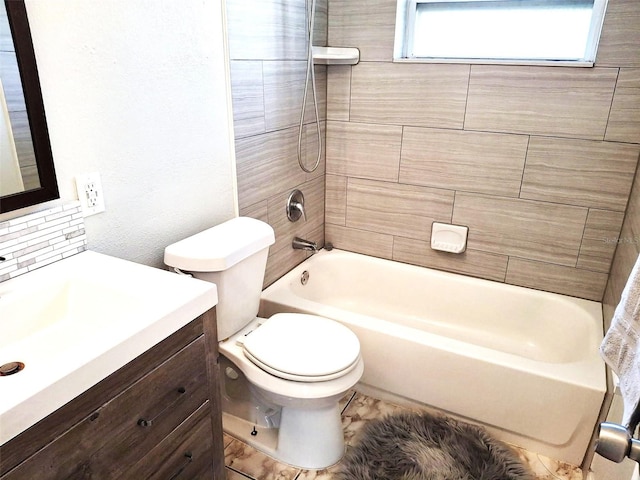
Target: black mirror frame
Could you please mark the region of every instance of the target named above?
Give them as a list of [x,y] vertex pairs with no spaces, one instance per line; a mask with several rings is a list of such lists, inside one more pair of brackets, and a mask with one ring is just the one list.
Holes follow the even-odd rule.
[[15,48],[22,83],[40,183],[41,187],[35,189],[0,197],[0,214],[58,198],[59,194],[44,107],[30,29],[24,0],[4,0]]

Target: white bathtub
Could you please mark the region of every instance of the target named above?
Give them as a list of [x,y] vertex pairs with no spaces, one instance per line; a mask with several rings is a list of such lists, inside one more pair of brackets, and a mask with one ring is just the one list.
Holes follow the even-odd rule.
[[[338,250],[322,250],[263,291],[260,315],[266,317],[278,312],[290,311],[311,313],[335,319],[350,327],[360,339],[365,368],[362,384],[389,397],[425,404],[485,425],[499,438],[555,459],[579,465],[586,453],[606,390],[605,367],[597,351],[602,338],[601,304],[595,302],[448,273]],[[304,271],[309,273],[307,284],[300,283]]]

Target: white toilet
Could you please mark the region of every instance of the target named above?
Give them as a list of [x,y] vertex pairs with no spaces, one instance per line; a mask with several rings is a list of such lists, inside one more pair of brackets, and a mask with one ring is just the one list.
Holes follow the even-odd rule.
[[224,429],[234,436],[281,461],[302,468],[323,469],[339,461],[344,452],[344,439],[338,402],[361,378],[364,368],[358,339],[352,331],[338,322],[314,315],[281,313],[266,319],[257,317],[269,246],[275,242],[273,229],[268,224],[252,218],[238,217],[171,245],[165,249],[164,262],[179,271],[216,284],[218,289],[217,322],[221,367]]

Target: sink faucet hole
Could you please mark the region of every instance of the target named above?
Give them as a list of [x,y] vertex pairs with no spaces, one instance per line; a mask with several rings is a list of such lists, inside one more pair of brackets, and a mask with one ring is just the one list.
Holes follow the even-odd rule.
[[0,366],[0,376],[8,376],[19,372],[25,368],[25,364],[21,362],[10,362]]

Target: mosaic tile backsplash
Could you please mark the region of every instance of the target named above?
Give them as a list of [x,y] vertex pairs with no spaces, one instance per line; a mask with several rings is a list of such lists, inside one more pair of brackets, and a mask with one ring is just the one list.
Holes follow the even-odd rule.
[[79,202],[73,202],[6,221],[0,223],[0,258],[0,282],[4,281],[81,252],[85,250],[87,241],[81,207]]

